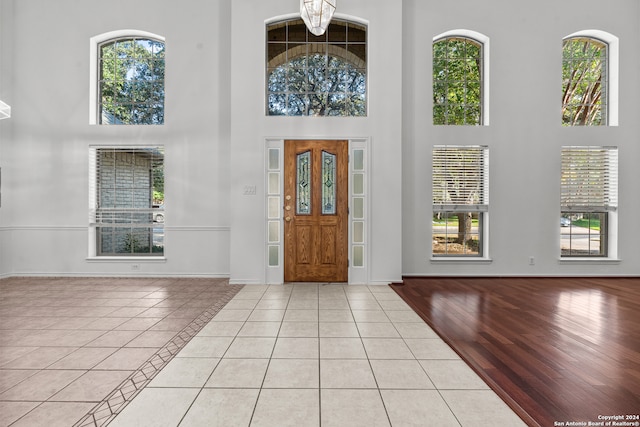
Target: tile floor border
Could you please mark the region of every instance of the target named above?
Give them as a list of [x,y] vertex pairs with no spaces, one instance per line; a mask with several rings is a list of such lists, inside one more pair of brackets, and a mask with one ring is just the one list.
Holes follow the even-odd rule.
[[125,380],[112,392],[76,423],[73,427],[104,427],[115,418],[117,414],[121,412],[127,404],[131,402],[160,371],[207,323],[213,318],[245,285],[228,285],[225,294],[217,301],[172,338],[165,346],[160,349],[139,368]]

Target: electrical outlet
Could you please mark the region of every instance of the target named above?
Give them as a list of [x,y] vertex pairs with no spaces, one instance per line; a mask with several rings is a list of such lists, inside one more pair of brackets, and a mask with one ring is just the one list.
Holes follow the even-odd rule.
[[140,269],[140,265],[138,264],[132,264],[131,266],[131,270],[136,271],[138,271]]
[[534,256],[530,256],[529,259],[529,265],[535,265],[535,258]]

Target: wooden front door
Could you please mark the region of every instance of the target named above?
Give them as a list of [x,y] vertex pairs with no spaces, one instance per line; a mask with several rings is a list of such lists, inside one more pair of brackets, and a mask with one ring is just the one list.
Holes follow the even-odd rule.
[[284,282],[348,282],[348,142],[333,140],[285,140],[284,156]]

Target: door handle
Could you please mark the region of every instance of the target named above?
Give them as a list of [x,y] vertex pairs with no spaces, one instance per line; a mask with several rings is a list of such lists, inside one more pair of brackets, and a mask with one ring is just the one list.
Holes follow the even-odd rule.
[[286,220],[284,221],[290,222],[292,218],[288,216],[284,218]]

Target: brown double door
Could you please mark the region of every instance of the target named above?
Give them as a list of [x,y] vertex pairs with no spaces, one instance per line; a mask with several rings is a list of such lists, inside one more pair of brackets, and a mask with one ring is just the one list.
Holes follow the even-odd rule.
[[348,282],[348,142],[339,140],[285,140],[284,156],[284,282]]

